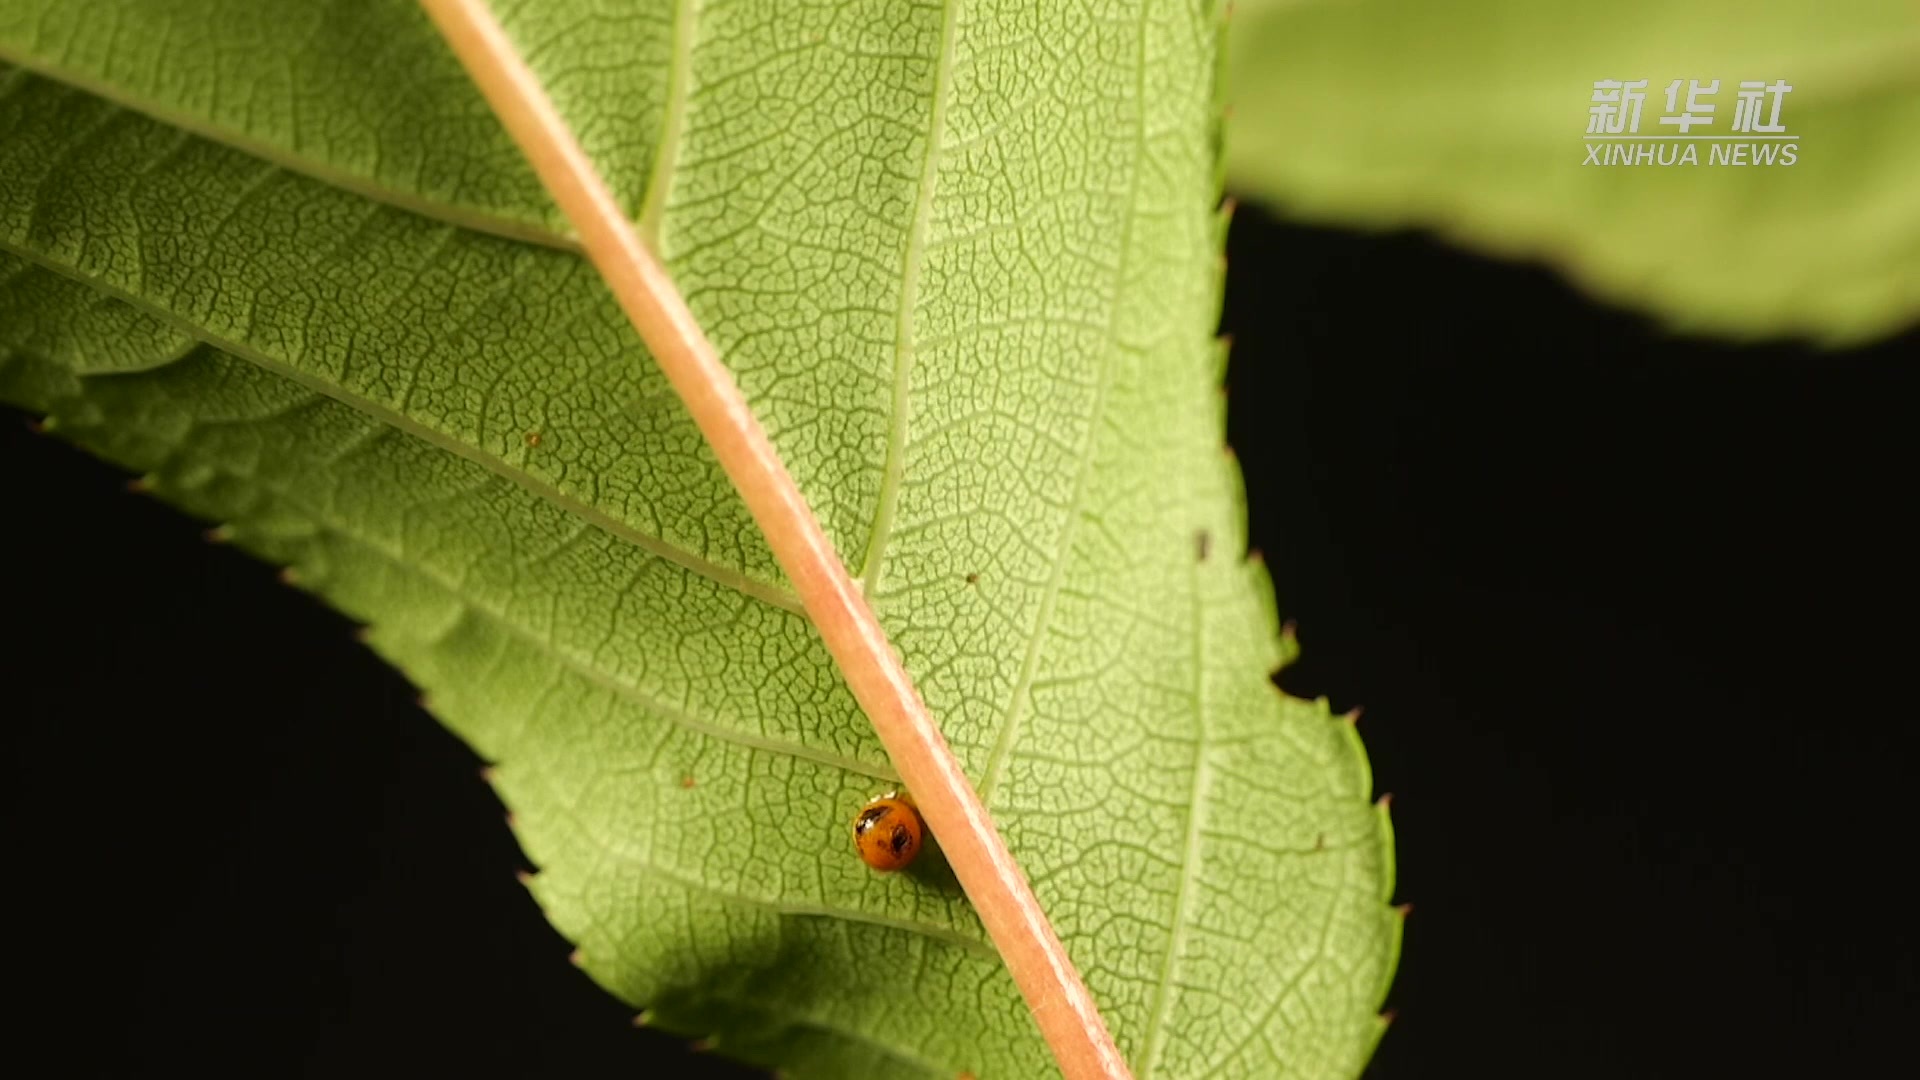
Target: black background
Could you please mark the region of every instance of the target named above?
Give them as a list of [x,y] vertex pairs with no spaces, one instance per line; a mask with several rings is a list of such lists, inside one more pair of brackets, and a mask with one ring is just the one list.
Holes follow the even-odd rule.
[[[1920,334],[1848,354],[1682,340],[1586,301],[1544,270],[1485,261],[1421,239],[1278,226],[1243,207],[1232,234],[1226,328],[1234,334],[1230,435],[1247,475],[1253,533],[1306,650],[1282,685],[1363,715],[1378,790],[1394,792],[1402,900],[1414,903],[1388,1032],[1370,1077],[1857,1075],[1915,1019],[1914,922],[1902,879],[1914,840],[1904,791],[1914,752],[1909,543],[1889,519],[1914,501],[1913,368]],[[13,1053],[44,1047],[73,1064],[253,1075],[755,1076],[628,1023],[629,1011],[577,973],[513,874],[523,864],[470,752],[414,707],[408,684],[353,641],[347,621],[275,581],[273,569],[201,540],[201,525],[123,489],[124,477],[13,419],[5,425],[0,487],[7,589],[8,982],[33,1003],[9,1017]]]

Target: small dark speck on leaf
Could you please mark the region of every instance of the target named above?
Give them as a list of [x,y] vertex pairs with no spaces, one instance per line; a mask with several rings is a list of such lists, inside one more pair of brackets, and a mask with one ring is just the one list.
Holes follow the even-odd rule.
[[680,786],[684,789],[690,789],[694,787],[696,782],[692,775],[685,775],[680,782]]
[[1324,834],[1321,834],[1316,837],[1314,848],[1315,852],[1325,850],[1326,844],[1326,838]]
[[1210,554],[1212,541],[1210,531],[1203,529],[1197,532],[1195,537],[1198,562],[1206,562]]
[[974,585],[978,583],[980,575],[976,572],[970,572],[965,577],[966,583],[970,585]]
[[524,439],[525,445],[530,449],[540,447],[542,440],[542,434],[538,431],[530,431],[525,434]]

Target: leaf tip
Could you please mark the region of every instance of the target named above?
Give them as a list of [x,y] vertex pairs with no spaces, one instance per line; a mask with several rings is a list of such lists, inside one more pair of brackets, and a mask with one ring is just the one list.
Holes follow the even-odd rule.
[[1363,713],[1363,707],[1359,706],[1355,706],[1341,716],[1342,721],[1350,726],[1357,727]]

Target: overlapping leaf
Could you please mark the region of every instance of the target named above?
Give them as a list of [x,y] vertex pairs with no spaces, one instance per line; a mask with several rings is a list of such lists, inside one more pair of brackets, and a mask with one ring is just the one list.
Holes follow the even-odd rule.
[[[1022,1005],[937,856],[914,875],[873,876],[847,850],[847,816],[891,779],[884,756],[691,425],[424,20],[402,3],[3,3],[0,55],[20,65],[0,85],[0,391],[201,515],[371,627],[371,642],[428,692],[434,712],[493,762],[546,910],[597,980],[675,1029],[717,1034],[722,1050],[808,1076],[1045,1076],[1051,1068]],[[1264,575],[1244,562],[1239,476],[1220,446],[1213,14],[1164,3],[1096,4],[1070,17],[1018,4],[595,4],[500,4],[501,15],[669,265],[876,607],[1142,1076],[1352,1075],[1366,1058],[1397,943],[1389,843],[1352,728],[1267,681],[1284,656]]]
[[[1742,337],[1787,334],[1843,345],[1886,334],[1920,318],[1920,122],[1920,12],[1906,0],[1642,0],[1586,5],[1517,0],[1239,0],[1229,36],[1231,121],[1226,146],[1230,185],[1298,217],[1373,227],[1426,226],[1476,248],[1549,262],[1603,298],[1649,311],[1676,328]],[[1739,82],[1785,80],[1782,124],[1800,137],[1793,166],[1587,166],[1582,143],[1594,81],[1649,79],[1639,134],[1671,136],[1679,128],[1659,125],[1671,80],[1719,81],[1713,125],[1690,132],[1729,138]]]

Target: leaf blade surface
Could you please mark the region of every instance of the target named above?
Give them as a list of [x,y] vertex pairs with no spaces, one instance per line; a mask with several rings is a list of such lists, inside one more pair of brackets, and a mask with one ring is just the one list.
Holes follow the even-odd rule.
[[[753,5],[704,12],[659,226],[662,248],[841,550],[879,552],[871,598],[1143,1075],[1186,1076],[1222,1068],[1314,1076],[1358,1072],[1397,938],[1385,835],[1350,728],[1266,682],[1282,655],[1264,576],[1244,566],[1238,473],[1220,451],[1210,20],[1167,5],[1116,6],[1064,42],[1021,32],[1023,11],[968,4],[884,22],[834,7],[814,39]],[[576,257],[398,209],[52,83],[13,74],[0,98],[1,176],[0,245],[12,253],[8,396],[50,412],[86,446],[163,478],[159,487],[372,625],[376,646],[429,692],[436,713],[492,761],[546,909],[602,983],[682,1030],[720,1031],[723,1048],[815,1076],[905,1072],[1046,1075],[1032,1026],[950,881],[869,875],[845,850],[844,819],[888,774],[878,749],[699,443]],[[784,40],[877,66],[766,116],[758,66],[711,62],[705,33],[768,58]],[[154,351],[96,376],[107,337],[144,318]],[[60,335],[14,311],[92,311]]]

